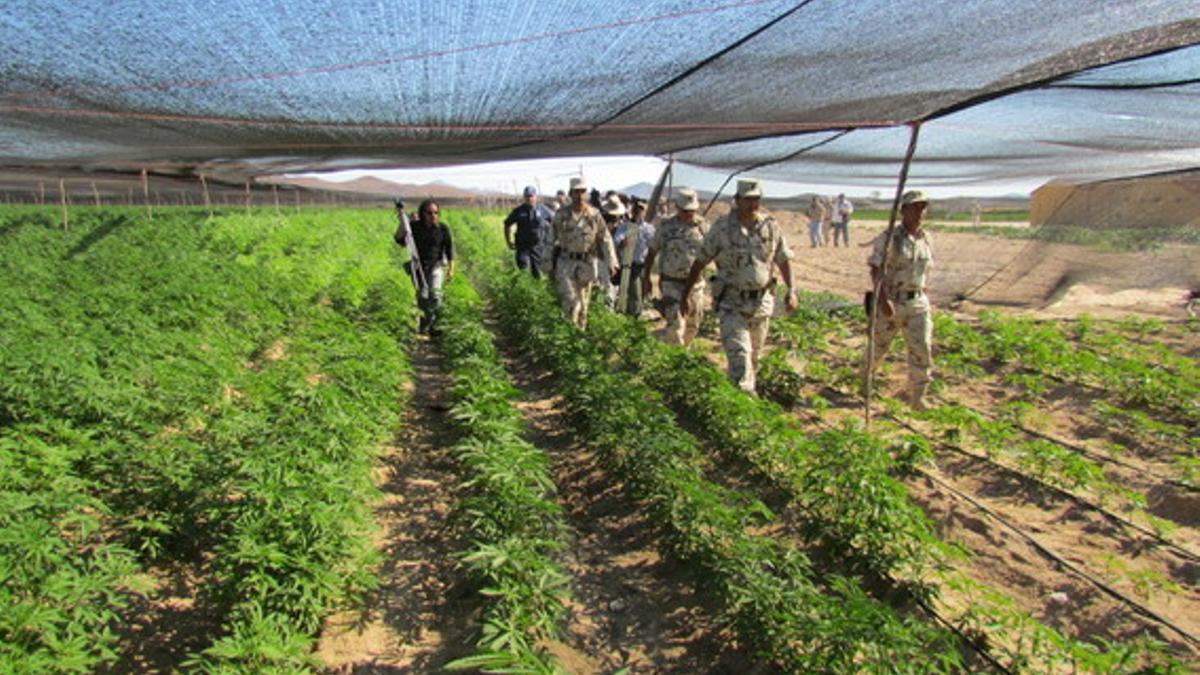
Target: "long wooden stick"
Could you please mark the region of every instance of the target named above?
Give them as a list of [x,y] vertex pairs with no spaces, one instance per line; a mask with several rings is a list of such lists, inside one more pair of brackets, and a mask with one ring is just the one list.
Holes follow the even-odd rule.
[[866,353],[864,397],[864,418],[865,428],[869,430],[871,419],[870,407],[873,391],[874,380],[875,330],[879,315],[879,307],[881,303],[881,294],[891,243],[901,199],[906,183],[912,159],[916,149],[921,121],[910,122],[910,141],[901,168],[889,218],[889,223],[884,235],[885,239],[878,280],[873,286],[873,300],[868,319],[868,339]]

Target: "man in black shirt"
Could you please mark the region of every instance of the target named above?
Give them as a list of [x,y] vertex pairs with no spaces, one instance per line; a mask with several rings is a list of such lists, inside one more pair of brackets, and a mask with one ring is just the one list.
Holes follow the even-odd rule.
[[[440,207],[433,199],[427,199],[421,203],[417,217],[409,220],[406,227],[403,203],[396,199],[397,216],[400,222],[394,236],[396,243],[408,247],[411,257],[405,268],[415,278],[419,306],[422,312],[419,330],[436,336],[437,331],[436,324],[442,299],[442,287],[445,280],[453,275],[453,246],[449,228],[439,220]],[[408,242],[408,229],[411,229],[412,245]],[[413,260],[419,263],[415,269],[411,267]]]
[[[536,188],[531,185],[524,188],[525,203],[513,209],[504,222],[504,235],[509,248],[515,250],[517,267],[523,270],[528,269],[534,278],[540,278],[540,260],[541,246],[554,215],[550,209],[539,202]],[[511,227],[516,224],[516,239],[514,243]]]

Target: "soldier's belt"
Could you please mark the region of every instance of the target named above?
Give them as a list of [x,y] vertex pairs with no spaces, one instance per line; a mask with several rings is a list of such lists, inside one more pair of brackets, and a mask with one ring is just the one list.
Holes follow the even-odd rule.
[[770,291],[770,287],[764,287],[764,288],[749,290],[741,290],[737,291],[738,295],[741,300],[760,300],[769,289]]
[[899,301],[912,300],[922,296],[923,292],[919,290],[915,291],[899,291],[895,293],[895,298]]
[[661,280],[669,281],[686,284],[687,280],[687,277],[676,277],[664,275],[660,275]]
[[588,253],[578,253],[566,251],[563,251],[559,254],[562,256],[572,260],[581,261],[589,260],[592,256]]

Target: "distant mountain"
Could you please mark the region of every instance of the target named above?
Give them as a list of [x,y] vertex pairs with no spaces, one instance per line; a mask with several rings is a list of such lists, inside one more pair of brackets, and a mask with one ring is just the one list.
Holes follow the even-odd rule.
[[482,198],[493,198],[502,195],[489,191],[479,191],[452,186],[440,181],[419,185],[398,183],[372,176],[367,176],[348,181],[340,182],[324,180],[316,177],[294,177],[278,179],[277,182],[313,190],[341,192],[403,198],[407,200],[418,200],[428,198],[465,201]]
[[[640,182],[618,190],[622,193],[644,199],[648,199],[657,185],[646,182]],[[711,199],[713,195],[711,191],[698,190],[698,199],[703,202]]]

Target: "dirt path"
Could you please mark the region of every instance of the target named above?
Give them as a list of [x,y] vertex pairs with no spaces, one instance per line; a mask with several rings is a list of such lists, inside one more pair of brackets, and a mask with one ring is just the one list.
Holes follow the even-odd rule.
[[375,508],[380,534],[377,544],[384,560],[380,569],[381,585],[369,598],[361,611],[339,613],[327,619],[316,654],[331,673],[435,672],[448,662],[471,653],[478,624],[479,596],[471,592],[453,554],[463,549],[448,521],[458,480],[449,448],[452,438],[445,418],[447,378],[440,368],[440,356],[432,343],[422,339],[411,350],[414,383],[404,429],[394,445],[385,450],[377,481],[385,495]]
[[508,368],[525,397],[519,404],[529,428],[528,440],[550,452],[554,477],[573,537],[566,555],[566,566],[573,578],[565,643],[551,648],[572,673],[608,673],[627,667],[630,673],[678,673],[747,674],[771,672],[767,667],[753,665],[751,656],[732,647],[729,631],[715,624],[712,601],[697,590],[697,581],[679,564],[660,555],[653,544],[660,533],[640,516],[638,505],[598,462],[597,457],[574,437],[548,374],[506,346]]

